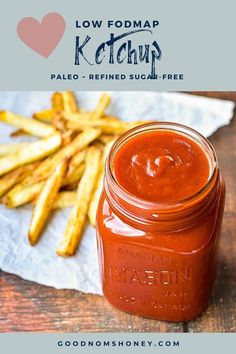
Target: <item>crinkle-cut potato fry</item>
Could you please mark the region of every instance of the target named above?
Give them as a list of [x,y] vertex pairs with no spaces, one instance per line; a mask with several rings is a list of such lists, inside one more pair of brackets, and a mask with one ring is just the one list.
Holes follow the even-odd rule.
[[103,187],[103,181],[105,173],[105,165],[106,159],[109,153],[112,146],[116,140],[117,139],[113,139],[113,140],[107,143],[104,148],[102,157],[102,161],[99,172],[97,181],[93,195],[91,199],[88,211],[88,215],[91,225],[95,227],[96,223],[96,219],[97,209],[100,197]]
[[64,111],[69,112],[76,112],[79,110],[78,106],[74,93],[70,91],[64,91],[60,92],[55,92],[52,96],[51,101],[52,99],[52,106],[54,110]]
[[22,180],[23,180],[28,173],[37,167],[38,163],[39,162],[35,162],[25,166],[21,166],[10,172],[6,174],[0,178],[0,197],[1,197],[6,194],[9,190]]
[[35,245],[38,241],[42,230],[45,225],[45,223],[53,206],[55,199],[60,188],[63,177],[65,174],[68,163],[66,159],[59,163],[52,175],[46,180],[38,197],[34,208],[31,222],[28,235],[29,241],[31,245]]
[[64,118],[68,120],[68,121],[66,125],[68,129],[72,129],[80,131],[86,129],[93,127],[93,128],[97,128],[101,129],[103,133],[108,134],[121,134],[125,132],[130,129],[142,124],[144,124],[144,122],[127,122],[115,120],[113,119],[105,118],[97,120],[85,120],[75,121],[76,115],[77,114],[73,114],[65,113]]
[[14,126],[23,130],[31,135],[43,138],[51,135],[55,133],[55,128],[51,125],[35,120],[36,119],[27,118],[21,115],[15,114],[11,112],[5,111],[1,111],[0,114],[0,121]]
[[63,191],[59,193],[57,195],[52,208],[55,209],[59,209],[71,207],[75,204],[77,195],[76,191]]
[[44,122],[48,122],[50,123],[55,113],[55,111],[51,109],[47,109],[45,110],[39,111],[34,113],[33,116],[33,118]]
[[100,150],[94,147],[90,147],[87,152],[85,165],[86,163],[85,171],[80,182],[78,186],[77,192],[76,201],[71,213],[66,229],[63,239],[57,250],[57,254],[61,256],[70,256],[75,253],[81,239],[83,230],[85,223],[88,209],[91,198],[96,182],[98,174],[101,161],[101,154]]
[[0,144],[0,156],[2,156],[10,154],[15,152],[19,150],[19,149],[28,145],[28,143],[23,142],[21,143]]
[[94,111],[93,110],[90,114],[90,119],[98,120],[103,117],[106,109],[109,105],[111,100],[111,98],[108,94],[104,93],[103,93],[100,98],[98,102],[97,106]]
[[23,147],[16,152],[10,154],[0,158],[0,176],[14,169],[19,166],[32,162],[39,160],[47,156],[59,148],[61,144],[61,135],[56,133],[46,138],[38,140],[39,141],[28,143],[28,146]]

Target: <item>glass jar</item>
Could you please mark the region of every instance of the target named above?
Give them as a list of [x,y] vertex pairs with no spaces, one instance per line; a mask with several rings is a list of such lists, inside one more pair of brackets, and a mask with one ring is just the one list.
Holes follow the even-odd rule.
[[[225,185],[219,171],[216,154],[210,142],[197,132],[183,125],[172,123],[149,123],[130,130],[116,141],[111,150],[106,163],[106,171],[104,181],[104,189],[100,199],[97,216],[97,234],[99,263],[104,295],[110,303],[121,310],[141,316],[170,321],[188,321],[197,317],[206,308],[213,285],[215,276],[217,254],[224,207],[225,191]],[[131,194],[119,185],[114,175],[113,160],[122,145],[139,134],[160,130],[175,132],[191,139],[203,150],[207,157],[210,168],[210,175],[208,181],[201,190],[189,197],[176,202],[166,203],[159,203],[143,200]]]

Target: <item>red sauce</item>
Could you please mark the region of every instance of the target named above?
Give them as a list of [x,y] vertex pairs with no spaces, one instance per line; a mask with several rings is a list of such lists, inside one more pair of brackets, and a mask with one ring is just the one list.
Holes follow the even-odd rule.
[[185,136],[177,133],[168,131],[160,132],[155,132],[141,134],[129,140],[120,148],[115,157],[113,163],[114,175],[120,185],[133,195],[146,200],[157,202],[171,202],[181,200],[194,194],[200,190],[208,181],[210,172],[208,159],[206,155],[199,145]]
[[104,190],[100,199],[97,217],[97,233],[99,261],[104,294],[110,303],[122,310],[142,316],[171,321],[186,321],[194,319],[206,308],[215,278],[216,262],[224,205],[225,190],[224,183],[218,168],[214,150],[207,140],[196,132],[184,126],[172,124],[156,123],[139,127],[127,133],[116,142],[107,161],[107,166],[104,184]]

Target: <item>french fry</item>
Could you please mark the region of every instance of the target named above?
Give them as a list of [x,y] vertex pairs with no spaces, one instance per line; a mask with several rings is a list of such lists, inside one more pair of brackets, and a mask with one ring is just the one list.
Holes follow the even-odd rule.
[[62,131],[62,132],[66,131],[66,123],[64,118],[63,118],[61,113],[59,112],[58,112],[53,116],[52,121],[52,125],[58,130]]
[[96,108],[95,109],[95,110],[90,113],[90,119],[98,120],[103,117],[106,109],[109,105],[111,100],[111,98],[108,94],[104,93],[103,93],[100,98]]
[[64,91],[63,95],[65,110],[68,111],[66,110],[73,112],[77,112],[79,110],[76,98],[73,92],[69,91],[65,92]]
[[10,136],[13,137],[29,136],[31,134],[29,134],[23,130],[22,129],[18,129],[10,133]]
[[71,184],[68,184],[62,188],[62,191],[76,191],[78,186],[79,181],[75,182]]
[[[96,139],[100,142],[104,144],[106,144],[114,139],[114,136],[115,135],[109,134],[102,134]],[[118,135],[116,136],[115,137],[116,139],[120,136]]]
[[[62,159],[66,157],[60,156],[60,158],[57,158],[57,154],[52,154],[42,161],[41,162],[37,168],[30,174],[29,174],[25,180],[25,184],[33,184],[42,180],[43,180],[47,179],[52,172],[56,165]],[[69,130],[62,134],[62,141],[61,148],[63,148],[71,143],[77,134],[75,134],[75,132]],[[70,158],[69,154],[68,155]]]
[[51,210],[62,208],[73,207],[63,238],[57,250],[57,254],[61,256],[70,256],[74,254],[79,245],[87,216],[92,225],[95,227],[97,207],[103,185],[106,158],[112,145],[119,135],[136,126],[145,122],[124,122],[115,117],[107,115],[106,111],[111,99],[107,93],[102,94],[94,110],[89,112],[79,107],[74,94],[70,91],[54,92],[51,99],[52,103],[52,108],[33,113],[33,118],[29,118],[6,111],[0,111],[0,121],[10,124],[18,128],[11,136],[32,135],[43,139],[33,142],[10,144],[0,144],[0,202],[11,208],[15,208],[30,202],[33,204],[34,208],[28,236],[31,244],[36,245]]
[[22,167],[20,167],[16,169],[7,174],[0,178],[0,197],[1,197],[5,194],[17,183],[19,179],[22,174]]
[[68,113],[70,114],[74,114],[74,117],[75,121],[82,120],[86,120],[91,118],[91,112],[84,113],[76,112],[57,111],[54,115],[51,122],[56,129],[62,131],[66,131],[67,127],[66,125],[66,121],[64,117],[64,115]]
[[93,142],[92,142],[91,146],[95,146],[96,147],[102,151],[103,151],[104,147],[104,144],[103,144],[97,140]]
[[79,109],[79,113],[81,113],[84,114],[82,113],[86,114],[90,114],[90,112],[88,112],[83,108],[80,107]]
[[60,111],[63,110],[63,104],[62,97],[60,93],[61,92],[54,92],[51,98],[52,106],[53,110],[58,111],[56,110]]
[[13,143],[9,144],[0,144],[0,156],[2,156],[10,154],[16,152],[23,147],[27,146],[29,144],[27,143]]
[[70,112],[76,112],[78,111],[78,107],[75,96],[72,91],[65,91],[63,92],[55,92],[52,96],[52,105],[54,110]]
[[63,118],[63,115],[66,113],[76,113],[76,118],[77,120],[84,119],[90,119],[91,117],[91,112],[68,112],[60,111],[58,114],[59,117]]
[[7,193],[12,187],[18,183],[31,171],[38,165],[37,161],[36,163],[32,163],[28,165],[24,166],[21,166],[10,172],[6,174],[2,177],[0,179],[0,197],[1,197]]
[[72,157],[69,164],[67,175],[68,176],[72,174],[76,168],[84,162],[86,157],[87,149],[85,148],[77,153],[73,156]]
[[27,118],[21,115],[16,114],[6,111],[1,111],[0,114],[0,121],[1,121],[14,126],[23,130],[31,135],[39,137],[47,137],[55,133],[55,128],[52,126],[48,124],[32,119]]
[[50,123],[52,119],[54,114],[55,114],[55,111],[51,109],[47,109],[49,110],[44,110],[37,112],[36,111],[33,115],[33,118],[44,122],[48,122]]
[[57,195],[53,205],[53,209],[60,209],[64,208],[71,207],[75,204],[77,195],[76,191],[65,191],[58,193],[58,195]]
[[105,165],[106,159],[110,151],[110,150],[116,139],[113,139],[113,140],[107,143],[103,151],[102,160],[99,173],[98,176],[97,182],[95,188],[95,190],[91,199],[88,211],[88,215],[91,225],[95,227],[96,223],[96,217],[97,209],[100,197],[103,187],[103,182],[105,171]]
[[65,158],[69,159],[78,152],[82,150],[89,144],[99,136],[101,132],[99,129],[95,129],[91,128],[93,129],[88,129],[77,135],[75,139],[69,144],[55,153],[53,156],[49,156],[46,160],[42,162],[32,175],[28,177],[28,183],[38,181],[47,178],[58,163]]
[[[2,198],[2,202],[9,208],[15,208],[21,206],[30,202],[38,196],[44,184],[44,180],[34,183],[30,184],[27,178],[21,182],[17,184]],[[62,186],[67,186],[76,183],[78,186],[78,182],[81,178],[83,174],[84,170],[84,164],[80,164],[71,174],[64,177],[62,182]]]
[[68,145],[64,148],[59,151],[58,152],[56,157],[55,160],[60,159],[65,157],[70,159],[73,155],[82,150],[98,137],[101,133],[100,129],[95,129],[91,128],[81,133]]
[[79,184],[77,191],[76,202],[72,210],[66,229],[63,239],[56,253],[61,256],[70,256],[75,253],[81,239],[83,230],[85,223],[90,200],[95,186],[99,170],[100,163],[101,159],[101,154],[100,150],[93,147],[89,147],[86,157],[86,164],[85,171]]
[[97,120],[82,120],[82,119],[78,121],[76,118],[76,114],[66,113],[65,112],[64,117],[68,121],[66,125],[68,129],[72,129],[80,131],[85,129],[92,128],[97,128],[101,129],[102,132],[106,134],[121,134],[134,127],[142,124],[145,122],[126,122],[112,119],[108,118],[105,118]]
[[[54,154],[52,154],[42,161],[39,165],[32,173],[28,175],[25,181],[25,184],[32,184],[39,181],[44,180],[50,175],[58,162],[62,159],[63,159],[63,156],[57,159],[56,156],[58,155]],[[71,143],[77,134],[73,131],[69,130],[62,134],[62,141],[61,148],[63,148]]]
[[53,152],[58,149],[61,144],[61,136],[58,134],[54,134],[46,138],[39,140],[35,142],[30,143],[29,142],[27,146],[23,147],[16,152],[10,154],[1,158],[0,159],[0,176],[14,169],[19,166],[32,162],[39,160],[47,156]]
[[28,235],[29,241],[31,245],[35,245],[38,241],[39,237],[47,219],[52,208],[57,194],[61,185],[62,180],[67,168],[67,160],[63,160],[56,168],[52,175],[48,178],[44,184],[42,189],[37,199],[33,212],[32,218]]
[[[40,181],[47,179],[54,169],[56,165],[56,164],[52,163],[54,162],[54,158],[56,154],[57,153],[54,153],[45,158],[46,159],[41,160],[39,166],[26,177],[24,181],[24,185],[29,184],[33,184]],[[56,161],[59,162],[59,161],[60,160]]]
[[114,116],[106,116],[101,119],[96,120],[88,119],[88,117],[79,113],[73,113],[61,111],[61,112],[58,113],[58,117],[65,122],[65,120],[66,120],[80,124],[86,123],[87,121],[88,125],[94,126],[98,123],[94,123],[98,121],[100,122],[104,120],[105,118],[105,122],[113,123],[111,122],[118,123],[116,122],[120,123],[124,122],[120,120],[116,117]]
[[20,183],[18,184],[5,195],[2,199],[3,203],[9,208],[15,208],[23,205],[31,201],[37,197],[41,190],[44,184],[44,181],[39,182],[31,185],[24,185],[24,183]]
[[82,164],[78,166],[72,171],[68,171],[68,172],[63,182],[63,186],[72,185],[70,184],[78,183],[78,182],[81,178],[84,172],[85,166],[85,165],[83,162]]
[[73,141],[74,137],[75,138],[77,134],[78,133],[72,130],[66,130],[66,131],[62,133],[62,142],[61,147],[64,147]]

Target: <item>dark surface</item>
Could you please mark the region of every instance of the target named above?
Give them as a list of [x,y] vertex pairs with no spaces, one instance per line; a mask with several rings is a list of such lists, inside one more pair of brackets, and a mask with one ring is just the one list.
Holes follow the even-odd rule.
[[[114,308],[101,296],[90,295],[70,290],[57,290],[22,280],[19,277],[0,272],[0,332],[24,331],[51,332],[167,332],[236,332],[236,240],[235,236],[236,222],[236,113],[231,124],[218,130],[210,139],[217,151],[221,169],[226,181],[227,189],[226,207],[223,224],[221,247],[220,251],[218,273],[215,286],[208,309],[204,314],[193,322],[185,323],[169,323],[146,319],[120,312]],[[199,94],[226,99],[236,100],[236,92],[212,93],[198,93]]]

